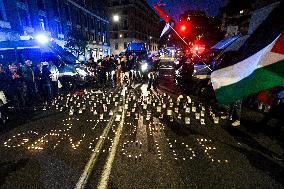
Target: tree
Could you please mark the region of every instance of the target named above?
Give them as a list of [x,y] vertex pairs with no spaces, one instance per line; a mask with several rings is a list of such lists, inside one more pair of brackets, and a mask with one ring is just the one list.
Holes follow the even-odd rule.
[[88,40],[81,32],[77,31],[74,31],[67,34],[67,42],[65,46],[66,50],[72,52],[78,59],[80,55],[83,55],[85,57],[86,48],[88,44]]

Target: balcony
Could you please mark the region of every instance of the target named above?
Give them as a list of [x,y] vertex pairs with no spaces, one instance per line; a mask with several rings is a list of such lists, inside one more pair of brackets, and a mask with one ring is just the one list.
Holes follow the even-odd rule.
[[35,30],[34,28],[25,26],[23,28],[25,34],[33,34]]
[[0,21],[0,28],[11,29],[11,25],[10,22],[2,21]]

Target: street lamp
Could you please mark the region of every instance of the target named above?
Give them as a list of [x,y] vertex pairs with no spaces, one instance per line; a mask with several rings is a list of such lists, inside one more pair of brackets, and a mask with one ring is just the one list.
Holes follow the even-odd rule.
[[118,15],[114,15],[113,18],[114,23],[115,22],[119,22],[120,18],[120,16]]

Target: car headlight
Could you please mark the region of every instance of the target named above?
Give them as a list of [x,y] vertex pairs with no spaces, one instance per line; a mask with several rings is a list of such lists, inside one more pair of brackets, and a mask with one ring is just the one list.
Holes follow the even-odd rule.
[[142,71],[146,71],[148,67],[148,64],[146,63],[142,65],[141,68]]
[[87,72],[81,69],[77,68],[76,70],[78,73],[80,75],[84,77],[88,76],[87,75]]
[[174,61],[174,62],[177,66],[179,63],[179,61]]

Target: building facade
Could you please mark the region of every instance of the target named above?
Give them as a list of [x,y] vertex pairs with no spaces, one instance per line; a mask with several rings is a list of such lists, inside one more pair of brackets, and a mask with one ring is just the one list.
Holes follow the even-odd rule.
[[108,31],[109,23],[106,13],[107,9],[107,3],[102,0],[0,0],[0,41],[8,41],[28,40],[36,37],[40,33],[45,35],[55,40],[60,46],[64,47],[67,41],[67,35],[77,32],[81,33],[88,42],[86,51],[87,58],[91,56],[97,58],[101,55],[106,55],[110,53],[109,40],[108,41],[109,35]]
[[[244,35],[252,33],[254,30],[263,20],[277,4],[280,0],[260,0],[244,1],[244,2],[237,0],[227,0],[225,1],[225,5],[221,10],[223,19],[222,20],[222,31],[226,32],[227,37],[228,36],[232,36],[241,33]],[[256,13],[259,12],[261,13]]]
[[159,24],[160,18],[147,3],[146,1],[142,0],[110,0],[109,5],[110,34],[110,40],[111,50],[112,54],[119,54],[125,51],[129,42],[144,42],[147,50],[153,53],[157,53],[158,51],[159,28]]
[[223,34],[221,31],[221,21],[215,17],[207,16],[205,12],[204,11],[192,10],[188,10],[179,16],[179,20],[176,24],[178,28],[177,27],[177,31],[180,31],[180,23],[188,22],[188,30],[187,35],[183,36],[186,41],[190,44],[196,42],[194,41],[199,40],[201,42],[207,46],[205,47],[210,47],[213,45],[222,38],[223,38]]

